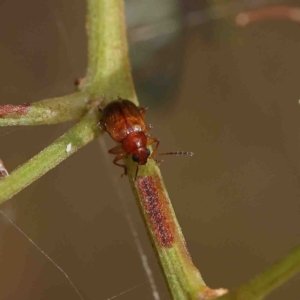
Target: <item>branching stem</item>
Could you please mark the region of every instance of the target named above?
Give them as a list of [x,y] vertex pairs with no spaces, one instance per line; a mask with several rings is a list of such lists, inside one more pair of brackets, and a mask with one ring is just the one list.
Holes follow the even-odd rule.
[[[0,204],[17,193],[68,157],[77,150],[96,138],[101,133],[97,127],[98,115],[96,102],[103,106],[119,97],[130,100],[138,104],[132,79],[128,54],[124,16],[123,0],[87,0],[88,7],[87,12],[88,55],[88,66],[86,76],[80,84],[80,91],[67,96],[45,100],[31,104],[0,106],[0,126],[50,124],[59,123],[73,119],[82,118],[73,128],[22,166],[0,181]],[[185,243],[184,237],[175,215],[174,211],[158,167],[152,159],[144,166],[140,168],[138,175],[135,181],[136,165],[127,158],[128,176],[147,229],[151,239],[173,298],[179,300],[195,300],[219,297],[225,293],[225,289],[213,290],[206,286],[199,271],[193,264]],[[292,276],[300,271],[300,247],[251,282],[219,299],[259,300]]]

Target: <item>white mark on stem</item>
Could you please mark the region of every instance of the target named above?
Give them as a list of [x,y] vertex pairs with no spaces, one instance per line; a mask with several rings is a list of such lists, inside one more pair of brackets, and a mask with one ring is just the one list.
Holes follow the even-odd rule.
[[72,149],[72,143],[69,143],[66,148],[66,152],[69,153]]

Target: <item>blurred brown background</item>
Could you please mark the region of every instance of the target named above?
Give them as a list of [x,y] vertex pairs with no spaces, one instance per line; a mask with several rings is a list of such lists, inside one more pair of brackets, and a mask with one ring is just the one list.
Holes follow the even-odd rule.
[[[288,21],[261,21],[244,28],[236,27],[233,20],[236,12],[256,6],[270,4],[270,1],[227,1],[219,8],[219,1],[202,2],[165,0],[155,1],[131,1],[125,1],[136,86],[141,104],[149,107],[146,120],[154,126],[152,135],[161,138],[160,151],[184,150],[195,151],[195,157],[168,157],[161,167],[176,213],[183,230],[193,260],[209,286],[233,288],[248,280],[282,257],[299,243],[300,229],[299,212],[299,136],[300,24]],[[121,299],[154,299],[152,290],[142,263],[141,250],[146,255],[161,299],[170,299],[126,179],[119,178],[121,171],[110,162],[114,158],[103,150],[114,144],[107,136],[99,141],[93,142],[0,207],[31,238],[65,270],[86,300],[101,299]],[[0,18],[1,104],[20,104],[74,92],[73,80],[85,74],[86,57],[85,16],[85,2],[77,0],[68,1],[48,0],[8,1],[0,0]],[[79,299],[64,276],[23,236],[3,218],[0,218],[0,300]],[[1,157],[9,171],[24,163],[71,127],[73,122],[53,126],[0,128]],[[270,295],[268,299],[300,299],[299,275]],[[138,234],[142,250],[137,247],[133,234]],[[299,1],[284,1],[285,4],[298,5]]]

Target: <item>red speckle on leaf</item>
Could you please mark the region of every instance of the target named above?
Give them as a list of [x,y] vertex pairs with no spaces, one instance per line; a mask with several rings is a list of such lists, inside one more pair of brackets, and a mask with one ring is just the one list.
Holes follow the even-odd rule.
[[30,104],[28,103],[23,103],[25,104],[17,105],[6,105],[0,106],[0,117],[5,117],[9,115],[14,116],[19,116],[23,115],[27,113],[30,107]]
[[165,199],[162,199],[162,193],[159,192],[160,184],[158,185],[156,181],[155,182],[151,176],[145,176],[138,178],[137,183],[140,194],[142,198],[145,210],[151,221],[156,236],[161,246],[169,248],[172,247],[174,241],[174,237],[172,233],[172,229],[168,221],[167,215],[164,206],[166,203]]

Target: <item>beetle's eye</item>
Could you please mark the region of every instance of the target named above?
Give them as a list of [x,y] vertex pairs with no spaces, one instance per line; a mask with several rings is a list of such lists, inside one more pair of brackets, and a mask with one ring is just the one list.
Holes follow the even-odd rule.
[[134,154],[133,156],[132,154],[132,160],[135,162],[139,162],[139,155],[138,154]]
[[146,149],[146,154],[148,158],[150,155],[150,150],[148,149]]

